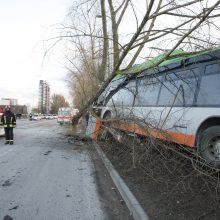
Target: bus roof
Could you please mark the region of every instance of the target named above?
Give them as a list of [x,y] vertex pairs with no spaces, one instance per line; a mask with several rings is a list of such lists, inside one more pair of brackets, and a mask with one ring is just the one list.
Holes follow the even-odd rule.
[[[158,67],[162,67],[167,66],[171,64],[179,63],[179,61],[190,60],[192,61],[190,62],[197,62],[201,59],[204,60],[210,59],[210,54],[213,58],[213,56],[220,58],[220,47],[216,48],[212,48],[207,50],[191,53],[187,53],[182,50],[175,50],[171,53],[170,57],[158,65]],[[159,61],[163,60],[167,53],[163,53],[149,60],[148,60],[141,64],[135,65],[131,68],[119,71],[117,73],[113,80],[116,80],[127,75],[128,74],[139,74],[143,72],[145,70],[155,67],[155,66]]]

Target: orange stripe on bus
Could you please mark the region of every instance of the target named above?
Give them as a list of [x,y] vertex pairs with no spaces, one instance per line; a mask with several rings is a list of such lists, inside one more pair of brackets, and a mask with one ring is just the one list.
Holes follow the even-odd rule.
[[139,134],[145,136],[153,136],[154,138],[158,138],[163,140],[170,141],[181,144],[186,145],[192,147],[194,147],[195,141],[195,136],[171,131],[166,131],[162,130],[162,131],[155,129],[143,127],[134,123],[129,123],[121,122],[119,123],[113,123],[112,122],[111,127],[126,131],[133,133]]
[[101,121],[97,119],[96,121],[95,130],[92,137],[93,140],[97,140],[98,135],[100,131],[101,125]]

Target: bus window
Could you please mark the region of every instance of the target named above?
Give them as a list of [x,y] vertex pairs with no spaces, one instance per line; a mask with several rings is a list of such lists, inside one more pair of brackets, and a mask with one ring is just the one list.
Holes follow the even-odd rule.
[[[181,85],[179,81],[165,81],[162,86],[158,103],[159,106],[172,106],[182,103],[183,106],[184,100],[185,100],[183,90]],[[175,99],[175,104],[174,102]]]
[[114,94],[108,101],[106,105],[109,106],[117,106],[118,104],[118,102],[119,92],[118,92]]
[[200,106],[215,106],[213,105],[219,106],[220,104],[220,74],[218,73],[214,74],[208,75],[203,75],[201,82],[197,100],[197,105]]
[[112,91],[114,95],[114,90],[116,90],[116,88],[125,82],[126,78],[127,77],[123,77],[121,78],[120,78],[109,83],[109,84],[101,94],[98,99],[96,103],[94,104],[99,106],[106,105],[109,101],[109,100],[113,95],[110,94]]
[[198,82],[198,77],[197,70],[186,70],[176,73],[171,73],[167,74],[164,81],[162,86],[158,103],[159,106],[177,106],[175,107],[191,106],[193,105],[194,97]]
[[206,66],[205,73],[206,74],[218,73],[220,69],[220,63],[214,63],[216,64],[211,64]]
[[133,105],[135,97],[136,91],[135,81],[131,81],[125,86],[119,89],[119,91],[111,97],[108,103],[108,105],[123,106],[129,106],[129,107]]
[[136,83],[138,81],[134,80],[132,81],[131,81],[124,87],[120,89],[119,94],[120,101],[120,105],[125,106],[129,106],[129,107],[134,105],[134,103],[136,95],[137,92],[135,91],[137,90]]
[[140,82],[138,86],[138,92],[135,103],[136,106],[156,106],[159,90],[161,85],[160,80],[159,78],[154,78],[153,76],[153,82],[152,80],[148,78],[144,78],[140,79]]

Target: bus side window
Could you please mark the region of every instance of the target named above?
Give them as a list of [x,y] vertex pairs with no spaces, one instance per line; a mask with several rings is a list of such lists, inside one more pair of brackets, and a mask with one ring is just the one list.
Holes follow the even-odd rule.
[[160,88],[161,84],[160,82],[160,78],[157,78],[156,81],[154,77],[153,80],[148,78],[141,78],[139,82],[138,89],[137,98],[136,96],[135,105],[137,106],[141,106],[145,107],[150,106],[156,106],[158,95]]
[[167,81],[163,82],[162,86],[158,103],[159,106],[174,106],[184,102],[183,98],[183,89],[181,89],[182,85],[180,85],[179,81],[175,80],[177,81]]
[[166,79],[163,83],[160,94],[158,105],[161,106],[174,106],[178,107],[191,106],[193,105],[194,97],[198,82],[198,75],[197,73],[198,69],[194,69],[196,70],[186,70],[175,73],[170,73],[166,75],[165,79]]
[[198,95],[197,100],[197,105],[200,106],[219,106],[220,104],[220,65],[218,64],[212,64],[206,66],[205,74],[202,77],[201,81]]
[[134,101],[136,96],[136,80],[133,80],[131,81],[125,86],[121,88],[118,92],[118,100],[117,104],[120,106],[132,107],[134,105]]
[[119,91],[113,95],[108,101],[106,105],[109,106],[117,106],[118,104],[119,95]]
[[136,91],[135,81],[130,81],[127,85],[120,88],[109,100],[107,104],[109,106],[129,106],[129,107],[133,105],[133,103],[135,96],[135,89]]

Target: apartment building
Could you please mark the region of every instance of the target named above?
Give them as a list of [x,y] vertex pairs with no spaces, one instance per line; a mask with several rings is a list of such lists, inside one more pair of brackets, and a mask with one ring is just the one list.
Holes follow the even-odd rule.
[[38,105],[38,109],[39,113],[45,114],[49,113],[50,109],[50,88],[48,82],[44,80],[40,80],[39,83],[39,92]]

